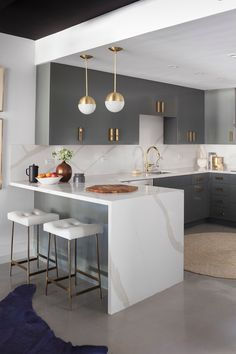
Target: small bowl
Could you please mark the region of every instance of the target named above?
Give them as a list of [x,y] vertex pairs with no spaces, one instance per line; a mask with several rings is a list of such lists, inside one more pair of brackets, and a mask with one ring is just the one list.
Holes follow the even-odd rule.
[[37,179],[39,183],[46,185],[51,185],[59,183],[59,182],[63,176],[58,176],[60,177],[50,177],[40,178],[36,177],[36,179]]

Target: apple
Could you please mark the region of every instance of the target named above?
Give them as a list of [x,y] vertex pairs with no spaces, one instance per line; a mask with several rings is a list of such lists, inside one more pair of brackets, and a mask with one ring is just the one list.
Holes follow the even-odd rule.
[[58,176],[56,172],[52,172],[51,174],[51,178],[52,176],[53,178],[58,177]]
[[51,173],[49,171],[47,174],[46,172],[46,177],[51,177]]
[[44,173],[39,174],[37,177],[40,178],[45,178],[46,176],[46,174]]

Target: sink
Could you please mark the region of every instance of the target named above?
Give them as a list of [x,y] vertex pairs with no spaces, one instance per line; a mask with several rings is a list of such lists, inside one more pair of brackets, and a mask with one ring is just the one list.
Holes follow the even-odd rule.
[[147,172],[146,175],[148,176],[153,175],[157,175],[168,174],[171,172],[167,171],[149,171],[151,172]]

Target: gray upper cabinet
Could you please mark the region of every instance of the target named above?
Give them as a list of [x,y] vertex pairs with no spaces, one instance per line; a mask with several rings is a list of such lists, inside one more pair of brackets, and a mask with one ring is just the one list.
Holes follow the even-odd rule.
[[[81,113],[78,109],[78,101],[85,93],[85,72],[83,68],[56,63],[49,63],[37,66],[37,80],[36,129],[36,144],[62,145],[60,144],[91,144],[95,145],[114,144],[139,144],[139,114],[150,115],[161,115],[157,112],[156,105],[157,100],[164,101],[165,110],[161,114],[164,118],[164,131],[165,143],[171,144],[186,143],[201,143],[204,135],[204,92],[200,90],[119,75],[117,80],[119,92],[123,93],[125,100],[125,107],[120,113],[112,113],[107,110],[104,103],[107,94],[112,91],[113,83],[113,74],[89,69],[89,94],[96,100],[97,106],[95,112],[88,116]],[[119,140],[111,142],[108,138],[108,132],[110,128],[119,128]],[[195,131],[195,140],[187,141],[187,131]],[[78,128],[83,128],[82,140],[79,140]]]
[[204,91],[195,89],[187,88],[182,88],[178,90],[177,102],[175,106],[176,108],[176,117],[165,117],[164,122],[164,142],[167,144],[200,144],[204,143]]
[[205,142],[208,144],[236,144],[235,128],[236,94],[235,88],[230,89],[210,90],[205,92]]

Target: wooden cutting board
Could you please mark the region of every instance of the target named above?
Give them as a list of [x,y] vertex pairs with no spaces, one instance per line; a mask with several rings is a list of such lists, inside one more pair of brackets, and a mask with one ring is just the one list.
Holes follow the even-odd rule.
[[114,185],[109,184],[107,185],[94,185],[86,188],[86,191],[90,192],[101,193],[128,193],[133,192],[138,190],[138,187],[136,186],[125,185],[119,184],[112,184]]

